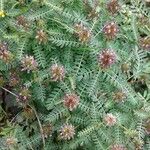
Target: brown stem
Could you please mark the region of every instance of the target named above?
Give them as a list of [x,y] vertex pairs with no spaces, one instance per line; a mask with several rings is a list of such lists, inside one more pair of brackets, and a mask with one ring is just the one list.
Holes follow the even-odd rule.
[[28,104],[28,105],[34,112],[38,122],[40,130],[43,143],[43,147],[45,147],[45,138],[44,138],[42,125],[40,121],[39,117],[36,111],[32,106]]

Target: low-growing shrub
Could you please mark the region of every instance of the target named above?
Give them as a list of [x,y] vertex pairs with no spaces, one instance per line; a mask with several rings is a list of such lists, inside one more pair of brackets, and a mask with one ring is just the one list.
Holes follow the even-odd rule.
[[0,7],[0,92],[1,96],[0,123],[0,149],[21,150],[108,150],[146,150],[150,149],[150,47],[150,12],[149,1],[139,0],[36,0],[0,0]]

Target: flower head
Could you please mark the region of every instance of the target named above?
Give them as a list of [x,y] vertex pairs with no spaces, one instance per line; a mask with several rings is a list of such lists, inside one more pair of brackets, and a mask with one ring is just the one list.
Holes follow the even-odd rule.
[[125,101],[123,100],[126,98],[126,94],[125,93],[121,91],[116,91],[118,92],[113,93],[113,97],[114,101],[119,102]]
[[60,130],[60,138],[64,140],[69,140],[73,138],[74,138],[75,133],[75,129],[73,125],[71,124],[66,124],[62,126]]
[[42,126],[43,130],[43,135],[45,138],[49,138],[47,137],[51,136],[52,132],[52,125],[50,124],[46,124]]
[[120,7],[119,2],[118,4],[118,0],[110,0],[107,4],[107,8],[108,10],[112,15],[115,14],[119,11]]
[[17,20],[17,23],[18,25],[23,27],[27,29],[29,24],[28,23],[25,17],[23,16],[18,16],[16,20]]
[[91,33],[89,29],[85,27],[82,23],[77,23],[79,24],[75,24],[75,28],[76,34],[79,39],[79,41],[83,42],[84,43],[89,41],[91,37]]
[[92,8],[92,9],[89,13],[88,15],[89,19],[95,19],[96,17],[96,20],[99,16],[99,12],[97,12],[96,8]]
[[4,62],[8,63],[12,60],[13,56],[10,51],[2,51],[4,52],[0,52],[0,60],[1,58]]
[[66,107],[71,111],[75,109],[76,109],[76,108],[79,104],[79,97],[75,94],[66,94],[64,97],[63,102],[65,107]]
[[108,68],[109,67],[116,62],[117,58],[117,57],[114,51],[110,49],[104,49],[103,51],[99,53],[98,57],[98,61],[101,67],[104,68]]
[[32,108],[28,107],[24,107],[26,108],[23,108],[23,117],[25,117],[27,119],[32,119],[30,120],[35,119],[35,115]]
[[44,30],[39,30],[38,32],[37,30],[36,37],[34,37],[38,40],[39,44],[43,43],[47,43],[48,39],[48,37],[46,33],[47,32],[42,31]]
[[108,40],[114,39],[117,35],[117,34],[119,31],[118,25],[113,21],[110,22],[104,25],[103,30],[103,32],[105,36]]
[[0,44],[0,60],[1,58],[4,62],[8,63],[12,60],[13,56],[11,52],[9,51],[8,47],[8,43],[7,42],[3,42],[1,43]]
[[146,50],[150,50],[150,37],[144,37],[146,38],[141,38],[139,43],[140,43],[141,48],[145,49]]
[[6,144],[9,148],[10,147],[16,144],[17,143],[17,139],[13,137],[8,137],[6,140]]
[[50,69],[51,73],[51,79],[54,81],[62,81],[65,77],[65,70],[63,66],[62,65],[54,64],[53,64]]
[[24,87],[21,89],[21,90],[17,99],[17,101],[23,103],[27,103],[27,102],[31,96],[31,94],[28,88]]
[[94,0],[93,3],[92,3],[87,0],[83,0],[83,2],[85,6],[85,8],[88,14],[88,18],[92,20],[93,19],[97,19],[99,16],[99,1],[98,0]]
[[22,71],[27,71],[29,73],[31,71],[35,71],[36,70],[38,65],[33,56],[29,56],[27,55],[22,59],[21,64],[22,62]]
[[150,26],[150,21],[148,17],[142,14],[139,14],[138,19],[138,24],[144,26],[142,25],[146,25]]
[[104,115],[104,122],[105,122],[107,126],[111,126],[115,125],[117,121],[117,117],[110,113],[108,115],[107,113],[105,117]]
[[10,75],[9,85],[14,87],[15,86],[19,84],[20,80],[20,79],[17,73],[13,72],[11,72]]
[[110,150],[126,150],[126,149],[123,145],[119,144],[115,144],[113,145],[112,145]]

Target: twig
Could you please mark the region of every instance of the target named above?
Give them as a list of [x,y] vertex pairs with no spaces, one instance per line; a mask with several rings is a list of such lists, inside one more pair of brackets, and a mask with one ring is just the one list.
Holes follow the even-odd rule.
[[32,106],[28,104],[28,105],[34,112],[37,119],[39,125],[42,138],[43,143],[43,147],[45,147],[45,138],[44,138],[42,125],[40,121],[39,117],[36,111]]
[[3,87],[1,87],[2,89],[8,92],[14,96],[18,98],[18,97],[19,96],[14,93]]
[[12,124],[15,119],[20,113],[21,112],[18,113],[11,119],[10,124],[11,122]]

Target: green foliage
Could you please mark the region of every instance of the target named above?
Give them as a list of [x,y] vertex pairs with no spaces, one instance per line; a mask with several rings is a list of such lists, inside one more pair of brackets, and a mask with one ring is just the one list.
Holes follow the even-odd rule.
[[[141,38],[146,37],[150,38],[150,8],[147,3],[141,0],[118,0],[120,7],[119,12],[114,15],[109,12],[107,5],[108,1],[104,0],[4,0],[0,0],[0,82],[4,80],[4,85],[1,85],[0,97],[0,149],[5,150],[76,150],[115,150],[111,147],[116,144],[123,145],[129,150],[140,149],[146,150],[150,149],[150,74],[150,49],[144,49],[141,45]],[[112,49],[116,55],[116,61],[107,68],[103,68],[98,60],[98,54],[107,49]],[[114,21],[118,24],[119,32],[111,41],[104,33],[104,28],[110,21]],[[60,131],[64,124],[72,124],[75,129],[75,135],[68,141],[60,138]],[[64,101],[66,94],[76,94],[79,101],[73,110],[66,106]],[[51,66],[55,64],[61,66],[61,72],[55,72],[61,79],[54,80],[55,76]],[[114,125],[109,125],[105,118],[108,114],[112,114],[116,119]],[[4,52],[10,52],[6,56],[7,60],[5,60],[1,46],[5,41],[9,48]],[[23,63],[26,56],[30,56],[31,63],[25,68]],[[121,92],[126,96],[120,98],[116,93]],[[23,92],[24,87],[27,91]],[[47,125],[51,124],[51,128]],[[78,25],[80,29],[77,29]]]

